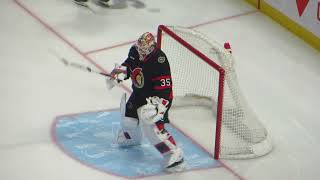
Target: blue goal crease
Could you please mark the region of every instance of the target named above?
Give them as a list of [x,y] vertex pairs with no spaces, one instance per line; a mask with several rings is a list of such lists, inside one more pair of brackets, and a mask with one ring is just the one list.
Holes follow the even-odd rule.
[[[124,177],[133,178],[166,174],[163,170],[162,157],[156,149],[144,139],[141,145],[128,148],[121,148],[116,145],[115,138],[120,126],[120,118],[121,118],[119,110],[104,110],[106,111],[92,112],[62,116],[57,117],[54,129],[54,134],[57,144],[66,152],[76,159],[87,165],[105,172]],[[167,123],[166,128],[174,137],[178,145],[183,149],[185,161],[187,165],[186,171],[198,169],[205,169],[218,167],[222,166],[219,162],[213,159],[212,155],[207,152],[177,129],[171,125]]]

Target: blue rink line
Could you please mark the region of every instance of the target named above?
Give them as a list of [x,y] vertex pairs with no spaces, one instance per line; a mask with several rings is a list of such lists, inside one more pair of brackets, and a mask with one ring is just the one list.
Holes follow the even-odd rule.
[[[81,114],[62,116],[56,118],[56,122],[53,128],[53,135],[57,144],[68,154],[74,158],[87,165],[111,174],[123,177],[134,178],[167,174],[163,170],[163,166],[162,165],[163,159],[159,152],[144,138],[142,145],[128,148],[119,148],[115,142],[115,136],[120,127],[120,114],[118,110],[107,111],[81,113]],[[173,136],[179,146],[183,149],[185,156],[185,161],[187,164],[187,171],[198,169],[205,169],[218,167],[222,166],[218,161],[214,160],[211,155],[200,147],[178,130],[169,124],[167,124],[166,128]]]

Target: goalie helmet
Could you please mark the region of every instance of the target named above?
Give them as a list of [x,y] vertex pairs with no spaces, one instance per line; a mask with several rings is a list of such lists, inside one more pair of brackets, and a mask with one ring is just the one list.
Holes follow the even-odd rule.
[[144,59],[144,58],[148,55],[154,50],[156,46],[156,42],[154,36],[149,32],[145,32],[147,33],[142,34],[137,41],[135,45],[136,48],[139,54],[139,58],[142,62]]

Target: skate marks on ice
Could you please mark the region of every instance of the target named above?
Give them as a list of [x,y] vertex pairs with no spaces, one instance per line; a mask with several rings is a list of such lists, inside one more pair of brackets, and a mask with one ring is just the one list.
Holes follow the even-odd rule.
[[[71,157],[88,166],[101,171],[114,175],[124,177],[133,178],[160,175],[167,174],[163,168],[163,159],[159,152],[144,139],[142,145],[128,148],[119,148],[115,141],[116,134],[120,127],[120,114],[119,110],[108,110],[104,111],[80,113],[80,114],[57,116],[52,126],[52,137],[61,150]],[[181,132],[169,124],[167,128],[170,132],[175,137],[178,144],[183,150],[185,154],[185,161],[187,165],[186,171],[201,169],[208,169],[217,167],[221,167],[221,165],[218,161],[214,160],[212,156],[202,148],[187,137]]]

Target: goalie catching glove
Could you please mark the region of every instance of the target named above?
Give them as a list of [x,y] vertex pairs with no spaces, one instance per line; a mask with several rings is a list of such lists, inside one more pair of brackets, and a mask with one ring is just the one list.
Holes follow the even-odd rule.
[[143,120],[148,123],[153,124],[159,121],[163,120],[164,115],[166,112],[168,108],[169,101],[163,98],[160,98],[156,96],[151,97],[147,98],[146,97],[147,104],[141,107],[141,117],[143,117]]

